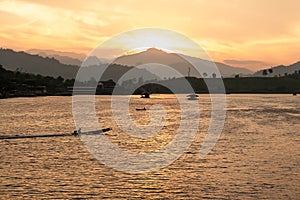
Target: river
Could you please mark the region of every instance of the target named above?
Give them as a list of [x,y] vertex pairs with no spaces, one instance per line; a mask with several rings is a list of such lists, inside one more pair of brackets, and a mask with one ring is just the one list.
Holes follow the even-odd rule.
[[[190,147],[176,160],[163,168],[141,173],[132,173],[119,171],[97,160],[89,151],[80,138],[75,136],[65,137],[6,140],[0,140],[0,199],[85,199],[89,198],[102,199],[240,199],[299,199],[300,192],[300,97],[291,95],[251,94],[227,95],[226,121],[221,135],[213,150],[204,158],[199,158],[199,153],[210,119],[210,99],[208,95],[200,95],[199,101],[201,117],[198,131]],[[76,129],[72,113],[72,97],[36,97],[34,98],[16,98],[0,100],[0,135],[31,135],[49,133],[71,133]],[[135,123],[147,125],[149,121],[149,110],[136,112],[136,108],[148,108],[152,105],[158,104],[166,111],[165,124],[161,132],[148,140],[132,138],[119,129],[111,114],[110,96],[96,96],[96,115],[102,127],[112,127],[113,130],[105,133],[114,144],[129,151],[142,153],[161,148],[171,141],[178,126],[180,118],[180,108],[174,95],[152,95],[151,99],[140,99],[137,95],[131,98],[129,108],[131,116]]]

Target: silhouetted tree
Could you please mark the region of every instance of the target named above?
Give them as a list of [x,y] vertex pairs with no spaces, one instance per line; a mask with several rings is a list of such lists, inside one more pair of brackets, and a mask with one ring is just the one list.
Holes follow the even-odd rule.
[[75,81],[75,79],[68,79],[64,81],[64,85],[67,87],[73,86]]
[[269,78],[273,72],[273,69],[271,68],[268,69],[269,74]]
[[57,79],[57,81],[61,82],[65,81],[63,80],[65,79],[60,76],[58,76]]
[[268,72],[266,71],[268,70],[264,69],[262,74],[265,76],[266,76]]

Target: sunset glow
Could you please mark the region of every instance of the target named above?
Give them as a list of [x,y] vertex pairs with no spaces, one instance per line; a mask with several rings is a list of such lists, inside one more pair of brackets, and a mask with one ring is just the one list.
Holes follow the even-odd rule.
[[[123,55],[124,54],[133,54],[144,51],[150,48],[154,48],[162,50],[166,52],[173,53],[179,53],[185,55],[196,57],[208,60],[210,60],[210,58],[205,51],[199,44],[185,36],[174,31],[165,29],[153,28],[142,28],[126,32],[116,35],[103,43],[99,47],[95,48],[91,55],[96,56],[102,58],[106,56],[107,59],[112,59]],[[110,52],[115,52],[115,53],[110,55]]]
[[[89,0],[83,1],[60,1],[56,0],[50,1],[33,0],[25,1],[20,0],[16,1],[4,0],[0,2],[0,33],[1,47],[17,50],[25,50],[34,48],[43,49],[49,49],[87,54],[105,40],[117,34],[134,29],[152,27],[172,30],[180,33],[192,39],[205,49],[214,60],[234,66],[240,66],[255,70],[281,64],[290,64],[299,60],[300,45],[300,16],[298,11],[300,4],[298,0],[277,1],[239,0],[229,1],[219,0],[211,1],[205,0],[179,1],[153,1],[149,2],[141,1],[124,0],[108,1],[104,0],[96,1]],[[167,49],[177,48],[178,39],[156,36],[144,41],[143,46],[155,47],[159,44]]]

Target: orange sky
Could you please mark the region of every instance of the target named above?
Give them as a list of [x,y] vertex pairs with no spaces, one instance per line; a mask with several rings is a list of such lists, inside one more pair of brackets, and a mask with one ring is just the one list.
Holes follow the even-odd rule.
[[18,50],[24,50],[34,48],[87,53],[105,40],[119,33],[137,28],[152,27],[169,29],[183,34],[194,40],[209,52],[211,57],[215,60],[235,66],[240,66],[255,70],[278,64],[290,64],[300,60],[300,16],[299,12],[300,0],[190,0],[185,1],[179,0],[155,0],[149,1],[127,0],[87,0],[83,1],[59,0],[46,1],[42,0],[11,1],[3,0],[0,3],[0,38],[2,47]]

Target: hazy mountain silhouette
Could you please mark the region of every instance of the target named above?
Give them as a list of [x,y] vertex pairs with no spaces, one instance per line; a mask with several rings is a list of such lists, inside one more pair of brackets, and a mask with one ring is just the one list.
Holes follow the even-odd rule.
[[86,55],[81,53],[68,52],[52,50],[48,49],[31,49],[24,51],[30,54],[37,55],[39,55],[45,57],[45,56],[49,57],[53,55],[58,55],[63,57],[67,57],[79,60],[81,61],[85,59],[86,57]]
[[294,74],[296,70],[298,72],[300,69],[300,61],[299,61],[295,63],[287,66],[283,65],[281,65],[273,67],[266,69],[265,68],[265,72],[266,74],[264,75],[264,70],[261,70],[254,73],[253,76],[263,76],[271,77],[278,76],[276,77],[283,76],[290,74]]
[[[26,52],[33,55],[39,55],[39,56],[52,58],[52,57],[59,61],[60,63],[70,65],[75,65],[80,66],[82,62],[81,60],[85,55],[83,54],[74,54],[70,52],[64,52],[49,50],[29,49],[31,50],[27,50]],[[81,59],[77,59],[80,58],[82,58]]]
[[69,52],[65,52],[52,50],[32,49],[31,49],[24,51],[26,52],[33,55],[39,55],[43,57],[45,57],[54,58],[63,64],[81,66],[81,64],[84,64],[84,66],[97,65],[98,65],[111,62],[110,61],[110,60],[102,58],[99,58],[95,56],[91,56],[87,57],[85,54],[81,54]]
[[[154,74],[150,72],[145,69],[140,69],[113,63],[108,66],[105,64],[90,66],[81,68],[81,75],[79,79],[81,81],[89,81],[83,78],[86,77],[92,77],[97,80],[100,73],[102,75],[100,79],[102,81],[112,80],[117,83],[120,78],[119,84],[121,84],[125,81],[129,81],[131,83],[136,83],[140,81],[145,82],[143,81],[156,80],[160,80],[160,78]],[[128,73],[126,77],[122,77],[125,73],[129,71],[130,70],[134,70],[134,72],[132,73]],[[105,71],[104,72],[104,67],[107,67]]]
[[[168,53],[155,48],[151,48],[147,50],[136,54],[122,56],[115,60],[115,63],[131,66],[135,66],[148,63],[158,63],[172,67],[178,71],[185,76],[187,76],[190,67],[190,76],[199,77],[199,73],[193,68],[193,66],[184,59],[183,56],[173,53]],[[215,63],[217,66],[220,72],[223,77],[229,77],[233,76],[237,74],[252,74],[253,72],[247,69],[243,68],[238,68],[229,66],[222,63]],[[193,63],[199,66],[208,66],[212,65],[211,61],[203,60],[199,58],[184,56],[189,58]],[[207,77],[211,77],[211,73],[205,72],[207,74]]]
[[82,66],[87,66],[98,65],[111,63],[111,61],[107,59],[99,58],[95,56],[88,56],[90,57],[86,57],[84,61],[82,62]]
[[[160,63],[171,67],[179,71],[182,75],[187,76],[190,68],[190,76],[200,77],[212,77],[212,72],[208,70],[205,75],[199,73],[183,58],[188,56],[178,55],[173,53],[169,53],[153,48],[151,48],[142,52],[130,55],[125,55],[117,58],[109,68],[105,74],[104,79],[112,79],[116,81],[126,72],[130,70],[134,66],[145,64],[145,66],[136,71],[138,78],[144,74],[144,80],[154,79],[161,80],[159,79],[171,78],[170,73],[159,65],[152,65],[152,70],[148,69],[146,63]],[[60,77],[71,79],[69,78],[75,78],[80,65],[72,65],[64,64],[60,61],[54,58],[44,57],[40,55],[32,55],[25,52],[18,52],[8,49],[0,49],[0,62],[6,69],[14,71],[19,70],[19,71],[55,77],[62,76]],[[266,77],[283,76],[287,74],[292,74],[300,70],[300,62],[298,62],[288,66],[280,65],[266,69],[267,75],[263,75],[264,70],[257,71],[252,75],[251,71],[243,68],[238,68],[229,66],[222,63],[216,63],[223,77],[231,77],[237,74],[247,74],[250,76],[262,76]],[[90,70],[94,70],[98,68],[102,68],[106,65],[103,64],[110,61],[92,56],[85,59],[85,65],[91,65]],[[199,66],[210,66],[212,62],[193,57],[187,57],[195,64]],[[82,56],[81,58],[86,55],[74,54],[65,51],[66,54],[60,55],[60,59],[65,57],[70,58],[62,55]],[[56,52],[57,51],[46,50],[50,53]],[[77,60],[75,63],[81,64],[81,61]],[[32,52],[38,50],[30,50]],[[132,75],[131,78],[135,78]]]
[[[39,55],[32,55],[25,52],[18,52],[8,49],[4,49],[0,48],[0,63],[5,69],[13,71],[19,70],[18,71],[41,75],[46,76],[56,77],[60,76],[64,78],[69,79],[75,78],[77,73],[79,69],[79,66],[62,64],[57,60],[55,58],[43,57]],[[106,70],[101,79],[102,80],[107,80],[112,79],[116,81],[125,73],[133,68],[118,64],[111,64]],[[98,72],[102,71],[106,65],[101,64],[99,65],[92,65],[88,67],[82,67],[84,73],[88,73],[87,77],[96,76]],[[144,77],[144,80],[154,79],[158,77],[143,69],[138,69],[134,72],[137,77],[130,76],[127,78],[135,78]],[[98,77],[93,77],[96,79]],[[92,62],[89,63],[92,64]]]
[[[167,53],[161,50],[155,48],[151,48],[146,51],[131,55],[122,56],[113,63],[118,63],[122,65],[132,66],[136,66],[142,64],[153,62],[160,63],[165,65],[170,66],[177,70],[184,75],[188,75],[189,67],[191,70],[189,75],[199,77],[198,72],[185,60],[179,55],[172,53]],[[99,65],[110,62],[110,60],[99,58],[95,56],[91,56],[86,58],[84,54],[79,54],[68,52],[64,52],[49,50],[31,49],[26,52],[37,54],[44,57],[53,57],[61,62],[61,63],[66,64],[76,65],[80,66],[85,59],[85,62],[83,62],[84,66]],[[216,62],[215,64],[217,65],[219,70],[223,77],[230,77],[234,76],[238,74],[248,75],[254,73],[247,69],[234,67],[221,63]],[[193,57],[185,56],[192,60],[194,64],[201,66],[209,66],[212,64],[208,61]],[[166,72],[160,67],[155,67],[156,71],[162,76],[168,77],[168,72]],[[212,73],[206,72],[207,77],[211,77]]]
[[57,60],[53,58],[44,57],[37,55],[32,55],[25,52],[16,52],[12,50],[8,49],[0,49],[0,64],[2,64],[4,68],[13,71],[20,70],[18,71],[24,72],[43,75],[44,76],[49,76],[56,77],[60,76],[64,78],[74,78],[78,70],[78,66],[72,65],[66,65],[61,63]]

